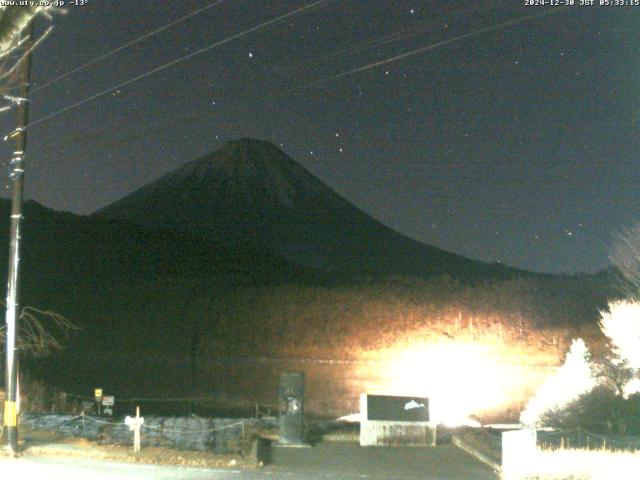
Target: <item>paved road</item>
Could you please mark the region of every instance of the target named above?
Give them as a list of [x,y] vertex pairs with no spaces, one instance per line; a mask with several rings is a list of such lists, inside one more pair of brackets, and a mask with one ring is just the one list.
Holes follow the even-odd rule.
[[71,480],[136,480],[143,479],[166,480],[222,480],[241,479],[239,471],[227,470],[217,470],[163,466],[108,462],[97,460],[70,458],[43,458],[31,457],[11,460],[0,459],[0,470],[2,478],[24,479]]
[[269,468],[272,473],[287,473],[294,474],[296,478],[321,479],[334,479],[405,480],[495,480],[499,477],[491,469],[468,454],[450,444],[446,444],[428,448],[414,447],[361,447],[355,442],[324,442],[309,449],[273,448],[273,465]]
[[27,457],[15,459],[0,459],[0,473],[2,478],[62,480],[137,480],[141,479],[172,480],[336,480],[494,480],[498,478],[490,469],[463,452],[450,445],[426,449],[406,447],[390,448],[375,447],[361,448],[357,444],[336,442],[318,445],[309,449],[276,448],[273,452],[273,464],[256,470],[207,469],[165,466],[128,464],[76,458],[49,458]]

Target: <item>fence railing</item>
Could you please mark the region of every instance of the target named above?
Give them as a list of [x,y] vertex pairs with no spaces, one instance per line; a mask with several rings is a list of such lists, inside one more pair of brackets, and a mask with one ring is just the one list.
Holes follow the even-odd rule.
[[552,431],[554,432],[538,432],[538,442],[541,446],[553,448],[601,449],[634,450],[640,450],[640,436],[631,436],[600,434],[593,433],[581,428],[573,428],[575,429]]

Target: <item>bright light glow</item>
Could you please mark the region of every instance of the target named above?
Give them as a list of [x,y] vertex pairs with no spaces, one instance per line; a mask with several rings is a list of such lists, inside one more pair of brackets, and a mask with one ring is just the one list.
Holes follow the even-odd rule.
[[347,414],[349,415],[342,416],[336,419],[336,421],[340,422],[351,423],[358,423],[362,421],[362,416],[360,412],[356,412],[358,413]]
[[502,466],[503,478],[508,479],[524,478],[533,468],[536,455],[536,439],[537,437],[535,429],[525,429],[521,430],[508,431],[502,433]]
[[495,358],[496,354],[489,345],[458,342],[442,342],[438,343],[417,344],[404,348],[395,348],[388,356],[389,360],[385,362],[386,371],[382,372],[380,384],[367,385],[367,394],[385,394],[429,397],[430,420],[449,426],[467,425],[478,426],[478,422],[469,417],[472,413],[493,408],[498,405],[504,404],[508,399],[505,380],[508,369],[500,365]]
[[623,390],[623,397],[624,399],[628,399],[630,395],[637,394],[635,393],[640,393],[640,379],[636,378],[635,378],[633,379],[632,379],[624,385]]
[[620,360],[626,361],[631,368],[640,369],[640,302],[629,300],[622,300],[609,303],[609,312],[601,312],[600,329],[612,341],[614,354],[618,356]]
[[596,384],[596,378],[589,357],[589,353],[583,339],[578,339],[573,341],[569,352],[563,365],[540,387],[529,401],[520,418],[523,424],[532,426],[540,424],[541,415],[548,411],[559,408],[563,408],[583,394],[591,391]]

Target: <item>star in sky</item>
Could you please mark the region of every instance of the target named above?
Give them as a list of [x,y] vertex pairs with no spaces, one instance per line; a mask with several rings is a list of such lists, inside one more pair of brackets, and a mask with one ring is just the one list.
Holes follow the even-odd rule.
[[[272,141],[324,182],[377,219],[424,243],[491,263],[496,257],[513,266],[545,271],[588,271],[608,265],[604,245],[616,231],[638,216],[636,161],[640,152],[637,122],[629,121],[640,93],[632,45],[640,43],[640,33],[627,12],[603,11],[588,15],[577,8],[485,33],[298,91],[295,87],[532,13],[518,2],[479,1],[476,8],[452,9],[450,2],[430,2],[424,32],[407,38],[401,35],[416,28],[421,12],[418,2],[407,2],[389,15],[388,2],[329,2],[333,7],[308,10],[302,20],[277,23],[233,41],[65,115],[33,131],[29,138],[30,157],[26,195],[49,207],[87,214],[116,200],[173,169],[220,146],[220,142],[248,136]],[[226,2],[172,29],[33,96],[33,120],[175,59],[176,53],[192,52],[287,12],[288,5],[303,6],[303,0],[287,2],[242,2],[250,15],[239,15],[236,2]],[[109,2],[107,16],[89,8],[56,19],[55,41],[45,42],[34,58],[34,85],[39,85],[84,63],[67,53],[91,53],[91,59],[190,12],[189,1],[168,5],[148,0],[137,0],[133,11],[123,2]],[[214,110],[217,115],[176,124],[174,128],[143,134],[169,120]],[[85,162],[101,183],[73,190],[84,174],[79,165]],[[117,21],[127,15],[137,27],[121,30]],[[6,116],[3,132],[15,129],[15,118]],[[588,230],[578,227],[576,219],[591,219]],[[552,236],[547,225],[564,225]],[[534,226],[522,227],[520,218],[530,219]],[[354,51],[362,43],[374,48]],[[495,237],[493,225],[500,227],[500,238]],[[594,178],[604,187],[594,191]],[[456,169],[435,167],[455,163]],[[586,238],[578,250],[576,238]]]

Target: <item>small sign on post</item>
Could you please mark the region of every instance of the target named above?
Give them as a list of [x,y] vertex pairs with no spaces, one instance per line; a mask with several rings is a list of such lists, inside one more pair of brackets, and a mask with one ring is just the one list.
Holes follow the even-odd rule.
[[95,388],[94,391],[94,398],[96,406],[96,413],[101,416],[101,406],[103,394],[103,392],[102,388]]
[[115,397],[113,396],[106,396],[106,395],[102,397],[102,401],[103,413],[104,415],[113,416],[113,410],[115,401]]
[[132,417],[128,416],[125,419],[125,424],[129,427],[130,431],[134,431],[134,453],[138,453],[140,450],[140,433],[141,427],[144,423],[144,418],[140,416],[140,408],[138,405],[136,408],[136,417]]

